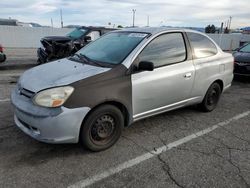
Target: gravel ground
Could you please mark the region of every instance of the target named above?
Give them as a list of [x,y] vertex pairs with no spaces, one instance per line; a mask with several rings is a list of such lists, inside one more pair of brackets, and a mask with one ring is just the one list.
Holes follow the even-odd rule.
[[93,183],[90,187],[196,187],[245,187],[250,188],[250,115],[248,114],[241,118],[227,123],[224,127],[220,127],[207,134],[200,136],[160,154],[150,158],[130,167],[110,175],[110,168],[117,168],[121,164],[163,146],[182,139],[187,136],[216,125],[221,122],[226,122],[231,118],[250,110],[250,81],[244,79],[236,80],[231,88],[224,93],[216,110],[210,113],[202,113],[194,107],[190,107],[173,111],[139,121],[125,129],[120,140],[111,148],[105,151],[96,153],[90,152],[85,149],[79,144],[73,144],[55,145],[38,142],[26,135],[15,126],[13,120],[13,110],[10,101],[1,101],[8,98],[17,78],[25,70],[13,70],[9,71],[0,71],[0,167],[0,187],[67,187],[87,179],[92,179],[102,172],[109,173],[107,177]]

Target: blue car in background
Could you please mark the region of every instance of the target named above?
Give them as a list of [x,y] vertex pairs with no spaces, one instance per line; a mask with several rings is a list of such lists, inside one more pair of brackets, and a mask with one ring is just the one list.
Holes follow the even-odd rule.
[[248,43],[243,46],[237,49],[236,50],[233,54],[233,55],[235,59],[234,69],[234,73],[235,75],[246,76],[250,76],[250,43]]

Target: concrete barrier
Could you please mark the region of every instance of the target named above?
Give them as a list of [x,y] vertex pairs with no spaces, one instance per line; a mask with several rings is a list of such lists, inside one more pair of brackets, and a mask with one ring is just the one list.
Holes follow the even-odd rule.
[[36,48],[40,46],[40,39],[45,36],[51,36],[55,35],[59,36],[63,36],[71,31],[72,31],[72,29],[66,28],[53,28],[37,27],[31,28],[33,27],[10,26],[0,26],[0,45],[1,43],[4,47],[11,48]]
[[208,36],[214,40],[222,49],[223,50],[233,50],[237,48],[241,45],[246,42],[250,42],[250,35],[246,34],[238,34],[234,33],[236,34],[208,34]]
[[[40,39],[45,36],[53,36],[51,35],[63,36],[73,30],[74,29],[64,28],[50,28],[38,27],[32,28],[32,27],[10,26],[0,26],[0,45],[1,43],[4,47],[11,48],[36,48],[40,46]],[[250,42],[250,35],[246,34],[207,34],[224,50],[231,50],[239,47],[242,43],[246,42]]]

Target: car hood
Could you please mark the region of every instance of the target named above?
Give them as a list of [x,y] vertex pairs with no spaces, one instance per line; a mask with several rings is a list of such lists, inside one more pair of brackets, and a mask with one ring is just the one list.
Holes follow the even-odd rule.
[[65,43],[70,41],[73,40],[69,37],[65,36],[48,36],[43,38],[40,40],[45,40],[51,42],[51,41],[58,42],[65,42]]
[[37,92],[48,88],[62,86],[67,85],[80,80],[108,71],[110,68],[101,67],[93,66],[72,61],[69,60],[65,58],[60,60],[49,63],[42,65],[36,67],[28,70],[20,77],[19,82],[20,87],[24,88],[33,92]]
[[240,62],[249,62],[250,64],[250,53],[237,52],[233,54],[233,55],[235,59],[235,61]]

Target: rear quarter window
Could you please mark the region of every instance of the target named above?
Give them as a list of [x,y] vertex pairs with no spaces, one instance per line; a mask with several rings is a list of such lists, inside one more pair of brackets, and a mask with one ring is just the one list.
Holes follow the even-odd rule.
[[207,37],[203,35],[196,33],[187,32],[187,35],[194,53],[194,58],[203,58],[215,55],[217,54],[217,48],[213,42]]

